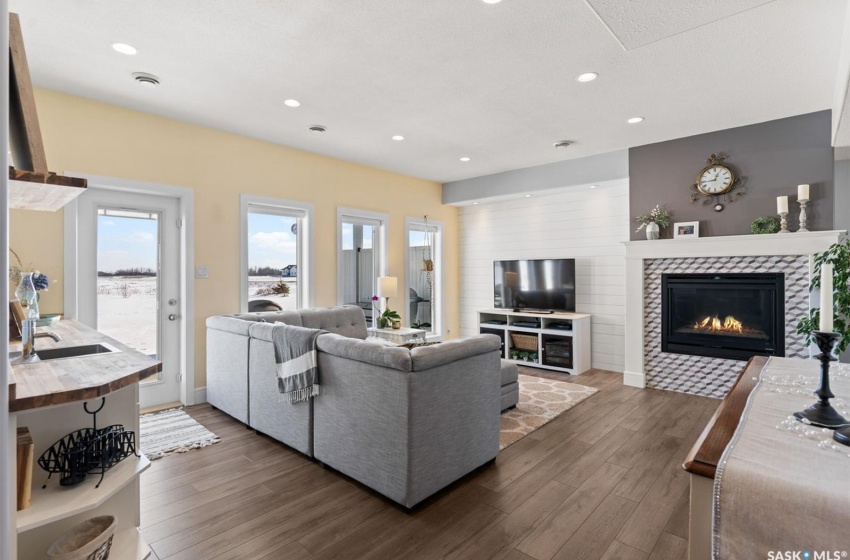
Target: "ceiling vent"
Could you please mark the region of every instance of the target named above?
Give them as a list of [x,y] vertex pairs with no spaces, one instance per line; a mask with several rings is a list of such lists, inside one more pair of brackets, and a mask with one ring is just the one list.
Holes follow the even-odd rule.
[[554,143],[554,147],[557,149],[563,149],[569,147],[572,143],[573,142],[569,141],[563,140],[565,141],[559,141]]
[[319,133],[323,133],[327,130],[325,126],[319,125],[313,125],[308,128],[312,132]]
[[159,78],[151,74],[142,72],[137,72],[132,74],[133,79],[138,83],[143,86],[148,87],[157,87],[160,83]]

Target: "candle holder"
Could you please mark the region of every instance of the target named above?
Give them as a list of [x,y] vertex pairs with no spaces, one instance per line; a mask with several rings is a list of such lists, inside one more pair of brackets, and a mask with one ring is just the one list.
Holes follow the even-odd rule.
[[794,417],[803,422],[819,427],[834,429],[850,425],[850,423],[829,404],[829,399],[834,398],[829,385],[829,366],[830,362],[839,360],[833,355],[833,349],[840,337],[839,333],[815,331],[814,335],[816,343],[821,352],[816,358],[821,361],[821,374],[820,385],[814,393],[820,400],[806,410],[794,413]]
[[777,233],[790,233],[790,232],[787,228],[787,218],[788,212],[781,212],[779,213],[780,219],[780,225],[781,227],[779,232]]
[[800,216],[799,220],[800,222],[800,226],[797,232],[806,232],[810,231],[806,227],[807,219],[806,208],[809,200],[807,199],[797,199],[800,206]]

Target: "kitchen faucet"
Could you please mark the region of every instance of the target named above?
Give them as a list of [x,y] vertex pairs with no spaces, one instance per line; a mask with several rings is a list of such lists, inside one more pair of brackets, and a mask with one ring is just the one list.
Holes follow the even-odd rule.
[[21,324],[22,348],[22,360],[36,356],[35,347],[35,339],[42,337],[50,337],[56,342],[62,341],[58,334],[50,332],[35,333],[36,319],[24,319]]

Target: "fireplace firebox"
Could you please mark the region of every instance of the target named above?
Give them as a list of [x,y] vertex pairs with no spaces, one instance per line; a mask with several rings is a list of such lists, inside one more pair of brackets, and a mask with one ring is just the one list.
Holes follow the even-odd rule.
[[784,338],[784,273],[722,273],[718,274],[662,274],[662,351],[667,352],[712,357],[745,360],[755,355],[784,356],[785,343]]

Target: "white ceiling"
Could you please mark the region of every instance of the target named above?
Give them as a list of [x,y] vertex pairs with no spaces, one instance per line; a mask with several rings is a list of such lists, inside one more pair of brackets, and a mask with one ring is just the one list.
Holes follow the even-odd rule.
[[[835,86],[842,28],[847,0],[641,0],[506,0],[494,5],[475,0],[295,0],[273,2],[254,0],[147,0],[139,3],[110,0],[10,0],[10,8],[20,14],[33,78],[37,85],[428,179],[444,182],[583,156],[831,108]],[[153,91],[136,85],[129,76],[138,70],[158,75],[163,83]],[[109,47],[114,42],[130,43],[140,51],[133,57],[118,54]],[[598,80],[583,84],[574,79],[587,70],[600,73]],[[572,139],[576,144],[565,150],[554,150],[552,142]],[[325,134],[307,132],[312,124],[326,125]],[[294,110],[282,103],[291,97],[303,104]],[[627,125],[627,117],[646,116],[642,124]],[[391,141],[394,134],[405,135],[405,142]]]

